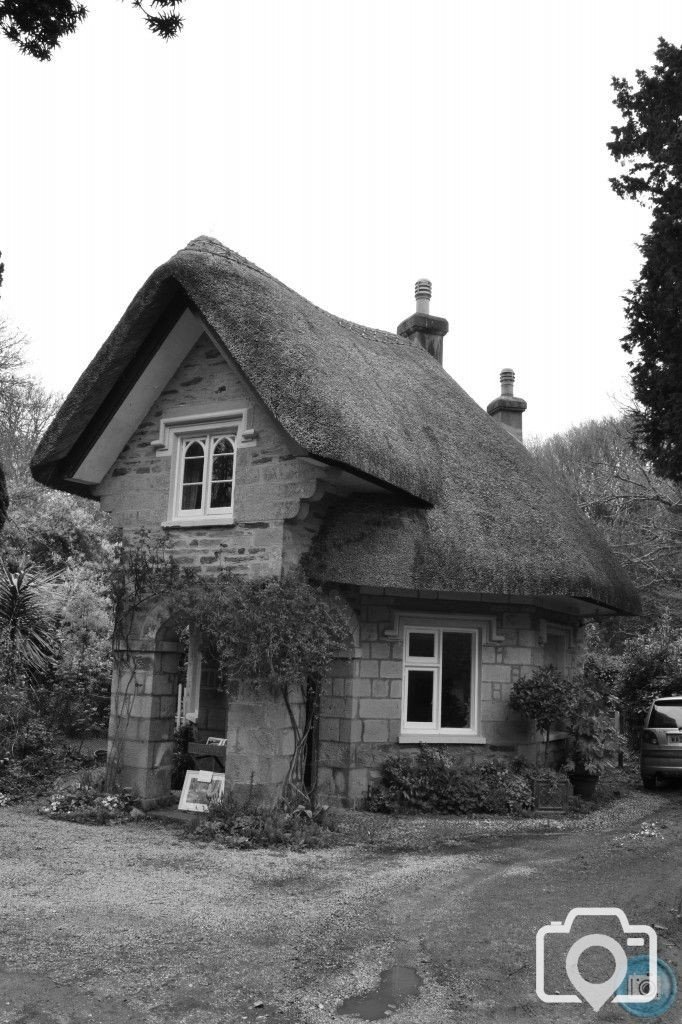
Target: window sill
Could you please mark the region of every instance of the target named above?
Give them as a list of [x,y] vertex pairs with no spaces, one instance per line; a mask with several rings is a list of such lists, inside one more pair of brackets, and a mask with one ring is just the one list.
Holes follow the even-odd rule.
[[174,519],[165,521],[161,523],[161,527],[165,529],[180,529],[188,527],[201,527],[232,526],[236,525],[232,515],[224,516],[211,516],[191,518]]
[[465,734],[439,733],[429,732],[425,733],[413,732],[404,732],[399,735],[398,740],[399,744],[463,744],[470,745],[475,744],[480,745],[488,743],[486,738],[479,734]]

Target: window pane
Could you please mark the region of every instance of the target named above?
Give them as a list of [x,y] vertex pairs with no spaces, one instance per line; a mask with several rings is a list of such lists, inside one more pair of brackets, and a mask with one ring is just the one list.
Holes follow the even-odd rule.
[[211,487],[211,492],[210,507],[214,509],[217,508],[229,508],[231,504],[231,494],[232,488],[230,482],[223,482],[219,483],[213,483]]
[[233,450],[233,446],[229,438],[223,437],[216,442],[213,449],[214,455],[225,454],[231,454]]
[[426,633],[417,632],[413,633],[409,633],[408,652],[409,657],[418,657],[433,658],[435,655],[435,634],[431,633]]
[[204,446],[202,442],[198,441],[195,441],[188,444],[185,454],[188,458],[199,457],[203,457],[204,453]]
[[471,724],[471,697],[473,636],[469,633],[443,632],[442,674],[441,719],[441,728],[469,728]]
[[408,674],[407,721],[411,723],[432,723],[433,715],[433,671],[410,670]]
[[193,442],[187,449],[185,453],[183,472],[183,483],[201,483],[203,478],[204,460],[204,453],[203,446],[198,442]]
[[229,481],[232,479],[233,461],[233,456],[231,455],[214,455],[212,462],[212,481]]
[[182,497],[181,510],[197,510],[202,508],[202,485],[200,484],[193,484],[183,485],[182,492]]
[[650,717],[649,726],[653,728],[682,728],[682,703],[675,701],[660,701],[655,704]]

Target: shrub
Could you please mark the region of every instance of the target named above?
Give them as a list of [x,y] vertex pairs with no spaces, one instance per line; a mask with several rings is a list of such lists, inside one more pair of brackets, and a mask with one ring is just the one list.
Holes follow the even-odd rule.
[[211,803],[207,815],[195,826],[194,833],[202,838],[211,838],[233,847],[244,848],[283,846],[295,849],[316,848],[328,846],[334,841],[332,823],[327,814],[327,808],[322,807],[314,812],[302,805],[292,810],[281,804],[272,808],[260,807],[248,800],[238,801],[229,793],[222,800]]
[[595,775],[600,774],[603,760],[609,750],[616,752],[620,742],[615,726],[616,697],[616,670],[591,653],[586,659],[582,672],[571,681],[568,713],[564,724],[568,734],[566,770]]
[[461,759],[433,747],[422,747],[416,758],[406,755],[395,755],[387,758],[382,767],[381,781],[371,789],[367,803],[368,809],[387,813],[408,811],[453,814],[487,813],[496,814],[515,814],[530,809],[532,802],[532,791],[527,779],[503,759],[489,758],[474,764],[465,763]]

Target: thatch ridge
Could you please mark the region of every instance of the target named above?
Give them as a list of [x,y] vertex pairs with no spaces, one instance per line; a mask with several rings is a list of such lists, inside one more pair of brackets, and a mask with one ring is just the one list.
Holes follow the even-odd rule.
[[328,581],[435,590],[584,597],[623,611],[637,611],[638,597],[609,550],[570,497],[553,482],[524,448],[493,421],[416,341],[364,327],[330,315],[212,238],[197,238],[151,275],[65,402],[36,453],[32,466],[35,477],[54,486],[69,487],[63,479],[77,441],[102,417],[105,401],[145,345],[160,316],[174,303],[189,302],[226,349],[273,415],[301,447],[312,455],[370,477],[390,489],[394,496],[380,500],[352,499],[333,511],[310,559],[311,571]]

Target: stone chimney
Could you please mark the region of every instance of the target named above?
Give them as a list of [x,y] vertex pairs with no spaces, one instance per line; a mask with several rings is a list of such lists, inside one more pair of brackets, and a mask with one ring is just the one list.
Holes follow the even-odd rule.
[[449,327],[447,320],[430,315],[430,302],[432,291],[431,281],[424,279],[419,279],[415,285],[416,312],[399,325],[396,332],[399,336],[410,338],[415,337],[426,351],[434,357],[442,366],[443,358],[443,338],[448,333]]
[[505,428],[515,438],[522,443],[522,416],[527,407],[526,401],[513,395],[513,389],[515,374],[511,368],[504,368],[500,374],[501,393],[499,397],[495,398],[487,407],[488,414]]

